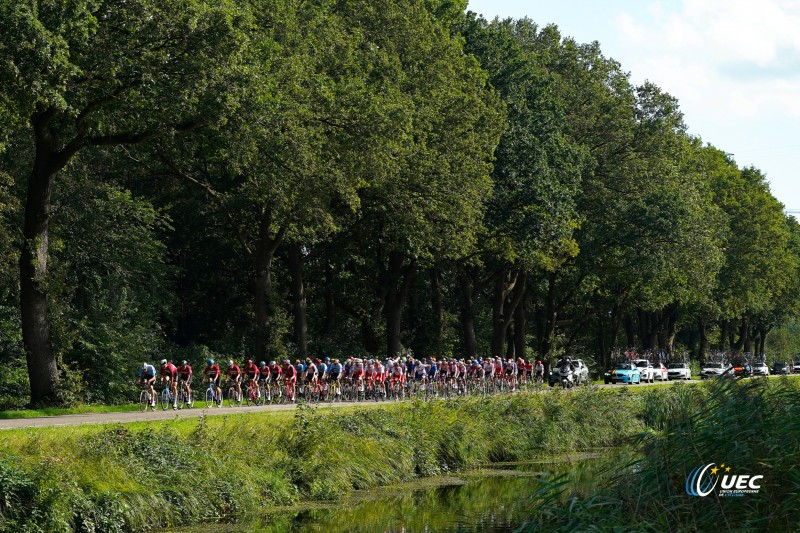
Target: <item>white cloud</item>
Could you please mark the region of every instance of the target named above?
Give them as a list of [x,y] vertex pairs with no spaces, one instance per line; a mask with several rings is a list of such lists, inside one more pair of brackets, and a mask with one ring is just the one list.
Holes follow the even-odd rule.
[[628,51],[634,50],[631,62],[623,66],[633,73],[635,83],[646,77],[679,98],[684,109],[701,106],[721,119],[735,115],[752,118],[760,114],[790,113],[800,118],[800,74],[790,66],[800,63],[800,2],[783,0],[684,0],[677,8],[660,3],[651,3],[644,12],[619,14],[615,21],[619,38]]

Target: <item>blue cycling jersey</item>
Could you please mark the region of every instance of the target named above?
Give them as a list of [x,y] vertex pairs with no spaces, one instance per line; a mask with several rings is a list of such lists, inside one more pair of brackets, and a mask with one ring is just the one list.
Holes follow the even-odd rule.
[[156,372],[155,368],[151,365],[147,365],[146,370],[141,367],[138,370],[138,375],[140,378],[144,378],[148,379],[152,378],[156,376]]

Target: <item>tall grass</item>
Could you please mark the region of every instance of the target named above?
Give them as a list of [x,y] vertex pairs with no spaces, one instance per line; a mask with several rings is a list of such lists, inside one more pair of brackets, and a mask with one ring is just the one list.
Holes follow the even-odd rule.
[[[568,495],[570,503],[567,507],[559,504],[564,495],[557,479],[533,497],[537,517],[523,529],[552,531],[615,530],[651,531],[800,531],[800,415],[800,388],[795,380],[742,380],[723,379],[713,381],[702,387],[670,387],[668,391],[651,392],[645,396],[643,418],[650,429],[637,437],[634,448],[640,452],[640,459],[615,466],[615,474],[589,495]],[[758,493],[737,497],[721,497],[716,493],[706,497],[688,496],[685,487],[686,479],[692,469],[709,463],[724,464],[732,469],[731,474],[764,475],[762,488]]]
[[634,395],[585,390],[570,394],[540,394],[441,402],[394,404],[379,408],[334,411],[299,409],[293,413],[271,413],[179,420],[155,424],[114,425],[95,428],[57,428],[4,432],[0,450],[0,531],[137,531],[200,522],[236,519],[264,507],[292,504],[303,498],[333,501],[352,491],[406,481],[497,461],[526,460],[545,454],[619,445],[645,428],[635,413],[640,403]]

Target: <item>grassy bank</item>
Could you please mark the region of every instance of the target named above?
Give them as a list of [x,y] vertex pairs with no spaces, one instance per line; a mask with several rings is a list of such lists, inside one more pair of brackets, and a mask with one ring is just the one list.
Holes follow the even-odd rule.
[[[635,439],[634,446],[641,457],[632,463],[616,465],[613,475],[587,494],[568,494],[569,505],[563,506],[564,491],[560,487],[561,480],[553,480],[538,493],[530,496],[532,512],[537,517],[524,528],[530,531],[584,531],[590,529],[604,531],[738,531],[800,531],[800,419],[800,387],[796,379],[714,380],[700,387],[678,387],[665,396],[647,395],[641,416],[648,429]],[[711,463],[728,467],[719,474],[763,476],[760,490],[739,497],[723,496],[718,490],[705,497],[689,496],[686,489],[687,478],[694,469]]]
[[565,394],[516,395],[494,399],[386,405],[380,408],[333,411],[251,414],[121,426],[58,428],[4,432],[0,448],[0,530],[87,531],[135,531],[180,524],[232,519],[268,506],[292,504],[302,498],[329,500],[339,498],[353,490],[392,484],[493,462],[524,460],[544,454],[618,445],[645,429],[636,412],[642,403],[639,394],[582,391]]

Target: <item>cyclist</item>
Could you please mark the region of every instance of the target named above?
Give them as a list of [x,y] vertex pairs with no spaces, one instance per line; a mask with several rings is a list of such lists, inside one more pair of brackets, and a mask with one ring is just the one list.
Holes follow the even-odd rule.
[[356,385],[359,392],[363,391],[363,383],[365,375],[365,369],[363,360],[359,358],[356,358],[351,368],[352,377],[353,381]]
[[210,385],[214,387],[215,396],[221,403],[222,391],[220,386],[221,374],[221,370],[218,364],[217,365],[213,359],[207,359],[207,365],[203,372],[203,377],[204,381],[207,379]]
[[543,383],[544,377],[544,366],[541,360],[537,360],[535,367],[535,372],[536,380],[538,381],[542,381]]
[[242,397],[241,383],[242,379],[242,372],[240,367],[232,360],[228,360],[226,373],[227,375],[227,381],[232,385],[236,384],[237,394],[237,399]]
[[249,392],[249,388],[252,384],[256,392],[257,397],[260,397],[260,390],[258,384],[260,376],[260,372],[259,368],[251,359],[247,359],[243,371],[246,382],[245,383]]
[[530,382],[533,378],[533,367],[534,367],[533,363],[530,359],[526,359],[525,364],[525,372],[526,380]]
[[290,391],[290,398],[291,402],[295,402],[296,389],[296,385],[298,373],[296,367],[290,364],[290,362],[287,358],[283,363],[282,369],[282,374],[284,378],[286,384]]
[[333,362],[328,365],[327,374],[327,379],[331,387],[335,389],[335,395],[341,395],[341,389],[339,385],[339,380],[343,373],[343,367],[339,359],[335,359]]
[[385,386],[386,372],[384,365],[380,361],[379,359],[375,359],[372,370],[372,378],[381,396],[384,396],[386,392]]
[[138,381],[141,385],[143,390],[149,388],[151,397],[151,404],[154,408],[156,404],[156,394],[153,386],[156,378],[156,371],[154,367],[145,361],[138,370]]
[[162,383],[166,381],[172,393],[173,405],[173,409],[177,409],[177,368],[174,364],[170,363],[165,359],[160,360],[160,380]]
[[331,363],[330,357],[325,357],[325,360],[316,359],[316,362],[318,370],[319,378],[321,382],[325,382],[328,378],[328,374]]
[[191,397],[191,381],[193,372],[192,368],[185,359],[181,362],[181,366],[177,367],[178,380],[181,387],[185,392],[187,399]]
[[428,378],[431,383],[435,382],[438,377],[439,371],[437,365],[436,359],[431,357],[427,366]]
[[306,382],[316,386],[320,374],[319,369],[316,363],[311,358],[307,358],[305,363],[306,375]]

